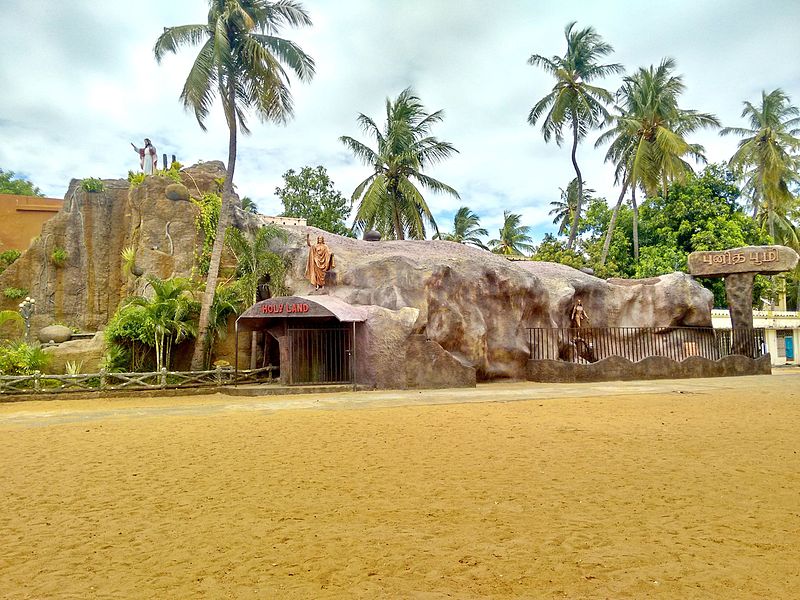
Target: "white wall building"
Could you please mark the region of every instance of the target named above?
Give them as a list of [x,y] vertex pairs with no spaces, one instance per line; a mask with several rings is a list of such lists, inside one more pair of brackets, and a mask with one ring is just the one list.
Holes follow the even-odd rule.
[[[794,311],[764,310],[753,310],[753,327],[765,329],[765,338],[768,350],[771,356],[772,365],[800,364],[798,356],[798,340],[800,340],[800,315]],[[729,310],[715,309],[712,312],[712,324],[715,329],[731,329]]]

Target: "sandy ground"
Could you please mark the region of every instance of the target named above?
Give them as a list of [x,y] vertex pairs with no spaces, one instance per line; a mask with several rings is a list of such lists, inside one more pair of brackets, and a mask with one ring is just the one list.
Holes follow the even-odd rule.
[[673,382],[581,385],[493,384],[472,390],[413,393],[366,393],[311,397],[255,398],[207,397],[37,402],[0,405],[0,598],[798,598],[800,588],[800,374],[770,376]]

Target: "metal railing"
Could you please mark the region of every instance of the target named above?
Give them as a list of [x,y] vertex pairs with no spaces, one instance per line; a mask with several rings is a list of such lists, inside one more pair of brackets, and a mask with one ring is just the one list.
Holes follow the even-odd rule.
[[31,375],[9,376],[0,376],[0,395],[9,394],[39,394],[125,390],[148,390],[209,387],[249,383],[272,383],[277,381],[276,376],[279,367],[271,365],[260,369],[238,371],[238,376],[232,367],[222,367],[205,371],[169,371],[165,369],[154,372],[121,373],[101,371],[97,373],[67,375],[54,375],[37,372]]
[[681,361],[692,356],[698,356],[714,360],[730,355],[743,355],[752,358],[759,358],[767,353],[763,329],[721,329],[692,327],[589,327],[585,328],[528,328],[530,359],[559,360],[569,362],[594,362],[613,356],[623,357],[636,362],[648,357],[659,356]]

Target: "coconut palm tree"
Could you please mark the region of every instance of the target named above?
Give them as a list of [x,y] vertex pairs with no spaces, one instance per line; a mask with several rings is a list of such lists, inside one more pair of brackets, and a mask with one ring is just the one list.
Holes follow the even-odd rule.
[[209,0],[208,21],[204,23],[166,28],[156,42],[154,49],[156,60],[160,62],[167,53],[175,53],[181,46],[202,44],[185,83],[180,97],[186,108],[193,111],[200,126],[205,130],[205,122],[215,98],[219,96],[229,131],[227,172],[222,191],[222,206],[201,308],[199,327],[199,340],[192,359],[192,369],[202,368],[209,312],[216,289],[219,265],[224,245],[224,236],[235,197],[233,185],[237,150],[237,131],[248,134],[247,111],[252,109],[261,120],[284,123],[291,117],[293,110],[286,66],[302,81],[309,81],[314,73],[314,61],[295,42],[276,36],[284,26],[306,26],[312,24],[309,16],[301,4],[292,0]]
[[287,238],[286,233],[276,225],[268,225],[258,229],[253,237],[252,242],[240,229],[230,228],[227,233],[227,243],[237,262],[236,275],[243,300],[251,305],[257,303],[258,283],[265,275],[269,276],[271,294],[277,296],[284,295],[287,291],[284,282],[287,266],[283,258],[271,249],[272,243],[276,241],[285,242]]
[[[565,234],[571,226],[573,221],[574,215],[578,208],[578,181],[575,177],[568,185],[566,190],[559,188],[561,195],[561,200],[557,201],[551,201],[550,204],[553,208],[549,211],[548,215],[554,215],[553,224],[559,224],[557,235],[560,236]],[[596,191],[593,189],[583,189],[584,197],[580,204],[587,203],[591,200],[591,195]]]
[[479,227],[481,219],[467,207],[465,206],[459,208],[454,217],[453,232],[441,234],[437,236],[440,239],[464,244],[473,245],[482,249],[489,250],[480,238],[482,236],[488,236],[487,229]]
[[771,237],[776,240],[777,229],[783,228],[787,206],[793,199],[788,185],[800,181],[800,158],[794,154],[800,149],[800,109],[792,105],[789,97],[780,89],[776,89],[768,94],[762,90],[761,103],[757,106],[745,100],[741,116],[749,120],[750,128],[727,127],[719,131],[721,135],[735,134],[743,137],[728,164],[733,168],[741,168],[744,173],[745,184],[744,190],[750,199],[754,213],[768,230]]
[[504,213],[504,220],[502,228],[499,231],[499,238],[489,241],[492,253],[507,255],[522,255],[526,252],[529,253],[533,251],[532,238],[528,235],[530,228],[527,226],[520,226],[521,215],[512,213],[507,210]]
[[381,130],[369,116],[360,113],[357,120],[364,133],[376,139],[377,147],[373,149],[349,136],[340,136],[340,141],[359,159],[373,169],[372,173],[355,188],[351,201],[360,201],[354,220],[353,231],[376,229],[386,238],[403,239],[424,239],[426,235],[426,223],[439,233],[435,220],[427,203],[417,185],[433,192],[446,193],[459,198],[455,189],[423,173],[424,169],[447,158],[457,151],[449,142],[441,141],[430,135],[431,126],[443,120],[443,110],[428,114],[411,88],[407,88],[394,100],[386,99],[386,122]]
[[241,206],[242,210],[248,213],[254,214],[258,214],[258,206],[250,197],[246,196],[241,199]]
[[[713,114],[679,108],[678,100],[685,88],[681,76],[672,74],[676,65],[673,59],[664,58],[658,67],[641,68],[633,74],[624,78],[623,84],[617,94],[617,114],[610,117],[611,125],[597,140],[595,147],[609,143],[605,160],[615,163],[615,183],[622,184],[622,191],[615,207],[606,237],[601,264],[604,264],[618,211],[627,190],[631,189],[631,201],[634,217],[634,232],[638,230],[638,210],[635,193],[638,188],[649,194],[655,194],[659,188],[666,198],[670,182],[682,179],[693,170],[687,158],[705,162],[702,145],[689,143],[684,137],[700,128],[719,127],[719,121]],[[634,254],[638,259],[638,235],[634,235]]]
[[535,54],[529,58],[528,64],[540,67],[557,79],[550,93],[536,103],[529,113],[528,124],[535,125],[543,115],[542,131],[546,143],[553,137],[559,147],[564,141],[563,130],[566,124],[572,129],[572,145],[571,158],[578,182],[577,205],[568,242],[569,249],[574,247],[583,194],[583,180],[576,156],[579,141],[608,117],[606,105],[613,101],[611,94],[603,88],[591,85],[593,81],[624,70],[620,64],[598,64],[599,60],[613,52],[612,46],[604,41],[592,27],[576,30],[576,22],[570,22],[565,29],[567,49],[563,57],[555,56],[549,58]]

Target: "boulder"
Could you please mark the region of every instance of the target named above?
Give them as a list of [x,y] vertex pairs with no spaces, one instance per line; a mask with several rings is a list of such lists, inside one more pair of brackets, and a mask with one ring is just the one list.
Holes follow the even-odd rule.
[[60,343],[69,341],[72,337],[72,331],[69,327],[61,325],[50,325],[40,329],[37,335],[38,338],[41,343],[46,343],[51,342]]
[[82,373],[98,373],[105,353],[104,332],[99,332],[89,339],[78,339],[66,342],[43,349],[51,358],[45,371],[52,374],[64,374],[67,361],[81,365]]
[[168,185],[165,189],[165,194],[168,199],[175,201],[188,201],[190,197],[188,188],[184,185],[179,183],[175,183]]

